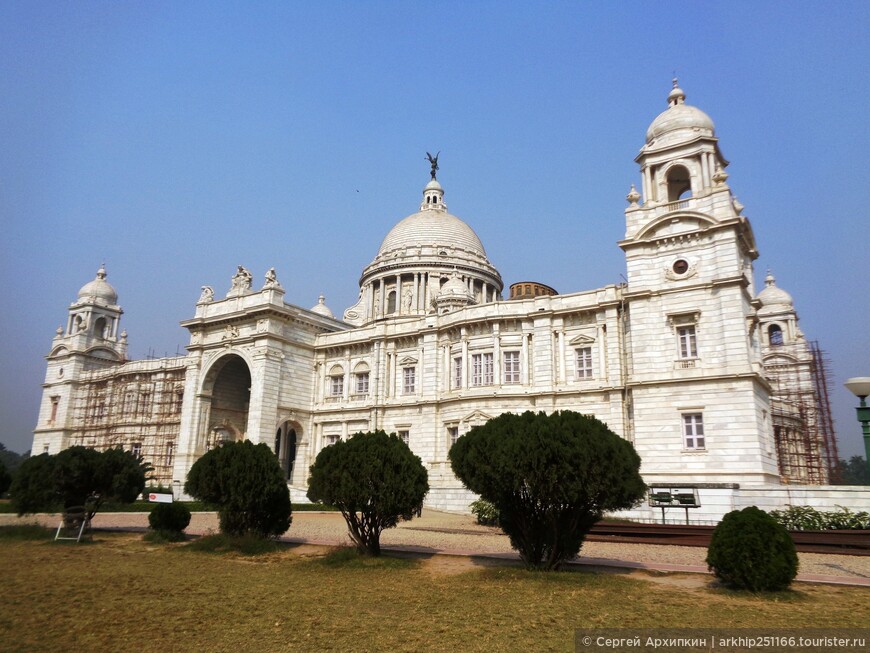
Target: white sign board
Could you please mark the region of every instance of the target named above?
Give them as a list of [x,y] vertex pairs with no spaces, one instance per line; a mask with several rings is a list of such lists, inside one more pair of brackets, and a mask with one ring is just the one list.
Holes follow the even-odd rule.
[[173,503],[173,495],[168,493],[149,493],[148,498],[148,502],[169,503]]

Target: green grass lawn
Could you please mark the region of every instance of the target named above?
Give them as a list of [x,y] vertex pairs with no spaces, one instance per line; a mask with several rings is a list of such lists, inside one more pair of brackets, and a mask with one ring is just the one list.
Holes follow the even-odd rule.
[[609,573],[577,572],[537,573],[510,566],[476,566],[465,559],[361,559],[342,550],[328,555],[316,547],[280,545],[277,551],[257,556],[196,551],[187,544],[149,545],[137,534],[97,532],[90,544],[57,544],[25,534],[15,539],[10,528],[0,539],[3,580],[0,598],[0,648],[5,651],[246,652],[303,651],[572,651],[574,628],[639,628],[684,625],[695,627],[862,627],[870,621],[870,589],[798,584],[793,591],[763,597],[700,586],[686,587]]

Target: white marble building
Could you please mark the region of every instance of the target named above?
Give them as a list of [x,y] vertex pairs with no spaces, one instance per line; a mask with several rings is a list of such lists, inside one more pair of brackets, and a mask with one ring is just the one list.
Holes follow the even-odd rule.
[[192,463],[218,441],[245,438],[274,446],[296,499],[304,495],[309,467],[320,448],[359,431],[382,429],[400,434],[425,463],[430,475],[429,505],[464,511],[471,498],[452,474],[446,456],[454,438],[501,412],[572,410],[594,415],[636,445],[646,482],[699,489],[725,508],[738,504],[739,488],[759,490],[781,482],[771,414],[771,386],[764,367],[752,263],[758,256],[751,225],[727,184],[726,162],[707,114],[689,105],[675,81],[666,109],[651,123],[638,156],[642,192],[630,189],[625,238],[617,244],[626,253],[627,284],[559,294],[541,283],[516,283],[505,300],[502,278],[470,225],[449,212],[434,167],[418,211],[395,224],[360,278],[359,300],[338,319],[321,300],[311,310],[288,304],[273,269],[258,290],[249,272],[240,265],[224,298],[205,286],[192,318],[181,323],[191,332],[187,356],[149,361],[126,361],[126,334],[118,332],[121,310],[103,269],[80,292],[52,346],[32,452],[55,451],[79,443],[100,447],[119,444],[139,451],[155,464],[159,479],[180,488]]

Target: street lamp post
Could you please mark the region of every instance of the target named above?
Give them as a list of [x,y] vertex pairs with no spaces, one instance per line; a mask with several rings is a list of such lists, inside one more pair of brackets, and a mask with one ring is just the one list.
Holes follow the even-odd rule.
[[860,405],[856,408],[858,421],[861,422],[865,448],[865,460],[870,471],[870,406],[867,405],[866,399],[870,394],[870,377],[855,377],[847,380],[844,385],[848,389],[860,399]]

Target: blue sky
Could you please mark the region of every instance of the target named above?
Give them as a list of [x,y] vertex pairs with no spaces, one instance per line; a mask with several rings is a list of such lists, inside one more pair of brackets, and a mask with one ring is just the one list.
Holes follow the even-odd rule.
[[870,375],[870,312],[867,307],[868,225],[870,2],[591,3],[417,2],[6,2],[0,3],[0,218],[6,314],[0,324],[0,441],[17,452],[29,449],[51,337],[80,289],[104,261],[123,308],[132,358],[183,351],[188,338],[177,322],[192,316],[202,284],[225,293],[238,263],[260,278],[274,265],[291,303],[312,307],[321,292],[337,315],[356,300],[359,276],[394,223],[417,209],[428,172],[425,151],[441,151],[439,178],[450,210],[474,227],[506,283],[532,279],[570,293],[621,281],[625,194],[640,179],[635,159],[648,125],[662,109],[675,71],[690,103],[712,116],[724,155],[731,161],[729,182],[753,225],[761,254],[754,273],[760,289],[768,266],[795,299],[804,332],[828,352],[834,413],[843,454],[862,453],[854,399],[841,385],[849,376]]

